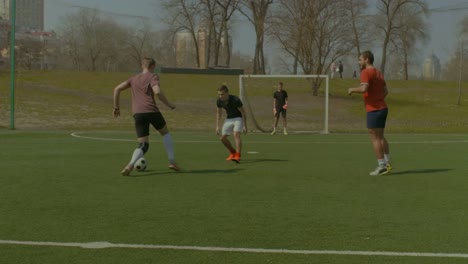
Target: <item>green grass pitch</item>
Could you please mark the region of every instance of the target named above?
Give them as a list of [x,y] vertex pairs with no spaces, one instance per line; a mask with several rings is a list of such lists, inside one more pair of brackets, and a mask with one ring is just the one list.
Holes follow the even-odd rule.
[[[116,244],[185,246],[258,249],[362,251],[376,252],[467,253],[466,240],[468,218],[466,192],[468,170],[466,152],[468,136],[456,134],[388,134],[394,169],[390,175],[373,177],[367,174],[377,166],[368,136],[364,134],[293,135],[245,134],[242,162],[238,164],[225,161],[227,152],[213,133],[173,133],[176,155],[183,172],[175,172],[167,169],[167,159],[159,134],[152,132],[150,149],[146,156],[149,165],[146,172],[133,172],[131,178],[119,175],[136,145],[131,132],[87,131],[71,136],[71,132],[0,131],[0,240],[71,243],[108,242]],[[286,263],[466,263],[466,258],[399,256],[240,252],[137,248],[110,248],[92,249],[67,246],[0,244],[0,263]]]

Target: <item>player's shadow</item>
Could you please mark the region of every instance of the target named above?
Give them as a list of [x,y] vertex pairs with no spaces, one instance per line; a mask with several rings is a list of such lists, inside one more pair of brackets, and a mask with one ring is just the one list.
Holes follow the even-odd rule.
[[144,172],[138,172],[132,173],[130,177],[146,177],[159,175],[180,174],[208,174],[213,173],[226,174],[235,173],[240,171],[244,169],[238,168],[234,168],[236,169],[208,169],[192,170],[170,171],[156,171],[148,170]]
[[413,174],[426,174],[437,173],[441,173],[451,171],[454,169],[421,169],[419,170],[410,170],[402,171],[390,172],[389,176],[394,175]]
[[290,160],[280,159],[270,159],[264,158],[254,159],[250,158],[247,160],[242,160],[241,163],[251,163],[268,162],[287,162]]

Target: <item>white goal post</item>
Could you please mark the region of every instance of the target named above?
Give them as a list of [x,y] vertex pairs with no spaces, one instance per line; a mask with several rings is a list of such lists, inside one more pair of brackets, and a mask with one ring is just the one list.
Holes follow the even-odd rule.
[[[324,134],[329,134],[329,76],[327,75],[239,75],[239,98],[243,101],[245,105],[246,103],[252,115],[252,105],[250,105],[250,101],[247,95],[249,92],[246,86],[245,81],[246,79],[263,78],[269,78],[278,80],[295,78],[296,79],[303,79],[308,80],[322,78],[325,80],[324,103],[324,108],[323,115],[324,113],[323,124],[323,128],[320,132]],[[290,91],[288,90],[289,88],[284,88],[288,93],[289,97],[291,97]],[[255,124],[261,132],[268,132],[265,130],[260,128]],[[255,117],[252,117],[253,122],[256,123]],[[272,100],[272,96],[269,98]],[[292,119],[291,122],[295,122]]]

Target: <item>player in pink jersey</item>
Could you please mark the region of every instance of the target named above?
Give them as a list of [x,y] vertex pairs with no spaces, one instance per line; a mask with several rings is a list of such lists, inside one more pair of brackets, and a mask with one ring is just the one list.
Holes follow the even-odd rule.
[[158,97],[158,99],[170,108],[175,110],[175,106],[171,104],[162,92],[160,88],[158,75],[153,73],[156,66],[155,60],[151,58],[144,58],[142,61],[142,72],[134,76],[114,88],[114,109],[113,113],[114,117],[120,116],[120,93],[126,89],[131,88],[132,98],[132,109],[137,137],[139,145],[134,151],[130,161],[121,172],[123,176],[128,176],[133,169],[135,162],[145,154],[149,148],[149,129],[150,123],[163,137],[163,141],[169,160],[169,168],[174,170],[179,171],[180,169],[175,162],[173,144],[172,138],[169,132],[164,118],[158,108],[155,101],[154,96]]
[[359,87],[348,89],[348,94],[359,93],[363,94],[363,97],[367,114],[367,126],[375,153],[378,161],[378,166],[374,171],[370,172],[370,175],[380,175],[387,174],[392,168],[390,163],[389,146],[384,134],[385,126],[388,113],[388,108],[385,101],[388,91],[383,74],[373,66],[374,56],[371,51],[363,51],[359,58],[359,63],[361,70],[361,83]]

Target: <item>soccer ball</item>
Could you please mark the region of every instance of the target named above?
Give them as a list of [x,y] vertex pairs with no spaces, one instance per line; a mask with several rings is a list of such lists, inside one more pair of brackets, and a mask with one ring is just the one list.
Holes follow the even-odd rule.
[[135,167],[137,171],[143,171],[145,170],[147,166],[147,162],[144,157],[142,157],[138,159],[135,163],[134,167]]

